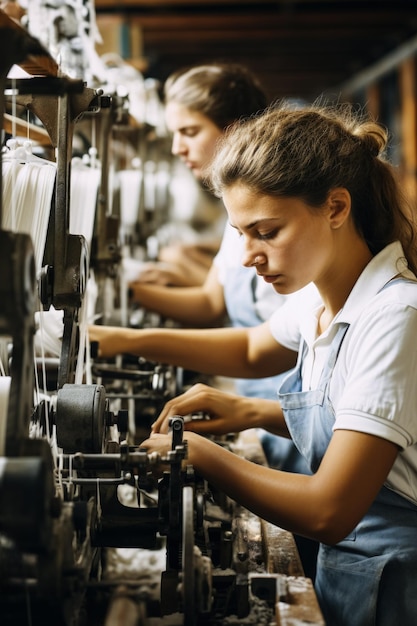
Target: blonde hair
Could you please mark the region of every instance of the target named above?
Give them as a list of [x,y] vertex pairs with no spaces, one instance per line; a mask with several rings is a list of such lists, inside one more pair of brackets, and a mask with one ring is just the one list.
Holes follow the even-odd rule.
[[313,207],[320,207],[325,201],[330,190],[336,187],[345,187],[352,197],[352,213],[354,224],[374,255],[394,240],[401,240],[411,270],[417,271],[416,234],[411,212],[397,180],[394,167],[383,157],[389,135],[384,127],[354,111],[350,105],[328,107],[317,104],[296,108],[284,101],[278,105],[270,108],[261,116],[231,128],[221,141],[210,170],[210,184],[215,194],[221,196],[224,189],[238,182],[261,194],[285,197],[299,197]]
[[204,114],[222,130],[237,120],[251,116],[265,109],[267,105],[266,95],[259,83],[246,67],[234,63],[215,63],[204,65],[200,65],[182,69],[172,74],[164,84],[164,97],[165,103],[176,102],[190,109]]

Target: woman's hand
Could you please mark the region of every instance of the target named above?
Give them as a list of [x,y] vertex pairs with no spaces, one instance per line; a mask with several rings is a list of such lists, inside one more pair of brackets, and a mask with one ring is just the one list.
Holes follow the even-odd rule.
[[203,413],[203,418],[195,417],[185,421],[184,428],[200,434],[213,434],[220,435],[243,430],[254,427],[253,420],[257,417],[256,403],[253,399],[242,397],[221,391],[203,384],[196,384],[183,394],[168,401],[152,427],[152,433],[168,433],[169,419],[176,415],[185,417]]
[[133,293],[133,299],[137,298],[140,302],[140,287],[143,283],[167,286],[188,286],[189,284],[183,268],[170,264],[158,262],[149,262],[145,264],[138,277],[128,285]]
[[153,453],[158,454],[161,458],[166,457],[168,453],[172,448],[172,434],[151,433],[150,437],[139,445],[144,448],[146,448],[149,454]]
[[124,328],[98,325],[90,325],[88,328],[89,342],[98,342],[98,356],[104,358],[111,358],[115,356],[129,351],[128,329]]
[[145,449],[148,455],[150,466],[149,468],[155,478],[161,478],[166,471],[169,471],[170,467],[169,463],[164,459],[167,459],[168,452],[172,450],[172,434],[151,434],[149,438],[143,441],[140,445],[140,447]]
[[[196,470],[205,472],[209,467],[209,469],[214,467],[218,458],[219,450],[223,450],[221,446],[207,438],[189,431],[183,433],[183,442],[187,444],[187,453],[182,466],[192,465]],[[150,458],[152,475],[161,477],[164,471],[169,470],[170,466],[168,462],[160,461],[166,458],[168,453],[172,448],[172,439],[171,434],[152,433],[148,438],[141,443],[141,448],[145,448]],[[227,457],[229,462],[234,462],[235,455],[228,450]]]

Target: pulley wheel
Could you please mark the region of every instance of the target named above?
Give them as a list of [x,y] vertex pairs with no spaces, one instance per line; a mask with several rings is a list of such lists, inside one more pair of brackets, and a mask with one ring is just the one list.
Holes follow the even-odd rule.
[[58,446],[63,449],[64,453],[99,453],[103,452],[105,424],[105,413],[106,405],[105,390],[102,385],[72,384],[66,384],[58,391],[56,413],[56,429]]

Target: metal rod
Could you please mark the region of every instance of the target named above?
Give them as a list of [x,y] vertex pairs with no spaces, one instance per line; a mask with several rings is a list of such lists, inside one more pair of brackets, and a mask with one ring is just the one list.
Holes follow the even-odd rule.
[[370,67],[358,73],[351,79],[342,84],[340,88],[341,93],[351,94],[372,83],[396,68],[402,62],[417,53],[417,36],[415,36],[404,44],[400,46],[395,50]]

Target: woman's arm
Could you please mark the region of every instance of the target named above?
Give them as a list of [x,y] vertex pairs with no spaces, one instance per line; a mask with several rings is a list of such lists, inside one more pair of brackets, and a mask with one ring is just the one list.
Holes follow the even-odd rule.
[[206,327],[220,323],[226,315],[226,308],[224,299],[223,288],[218,279],[217,267],[212,264],[203,286],[191,287],[170,287],[139,282],[130,283],[130,288],[133,293],[133,299],[142,306],[180,323],[197,327]]
[[[328,449],[318,470],[315,475],[303,475],[280,471],[256,464],[236,455],[213,442],[192,432],[185,432],[184,437],[188,443],[188,458],[190,463],[210,483],[260,517],[292,532],[329,544],[337,543],[350,533],[366,512],[382,486],[395,460],[398,450],[396,445],[384,439],[358,432],[337,430],[334,434]],[[151,452],[157,452],[163,457],[171,447],[171,435],[154,434],[141,445]]]
[[296,353],[278,344],[271,334],[268,321],[259,326],[250,328],[188,329],[134,329],[121,327],[89,326],[89,341],[97,341],[99,345],[99,355],[103,357],[112,357],[118,354],[128,353],[143,357],[149,360],[175,365],[210,375],[247,378],[261,378],[278,374],[286,371],[294,366],[296,361]]

